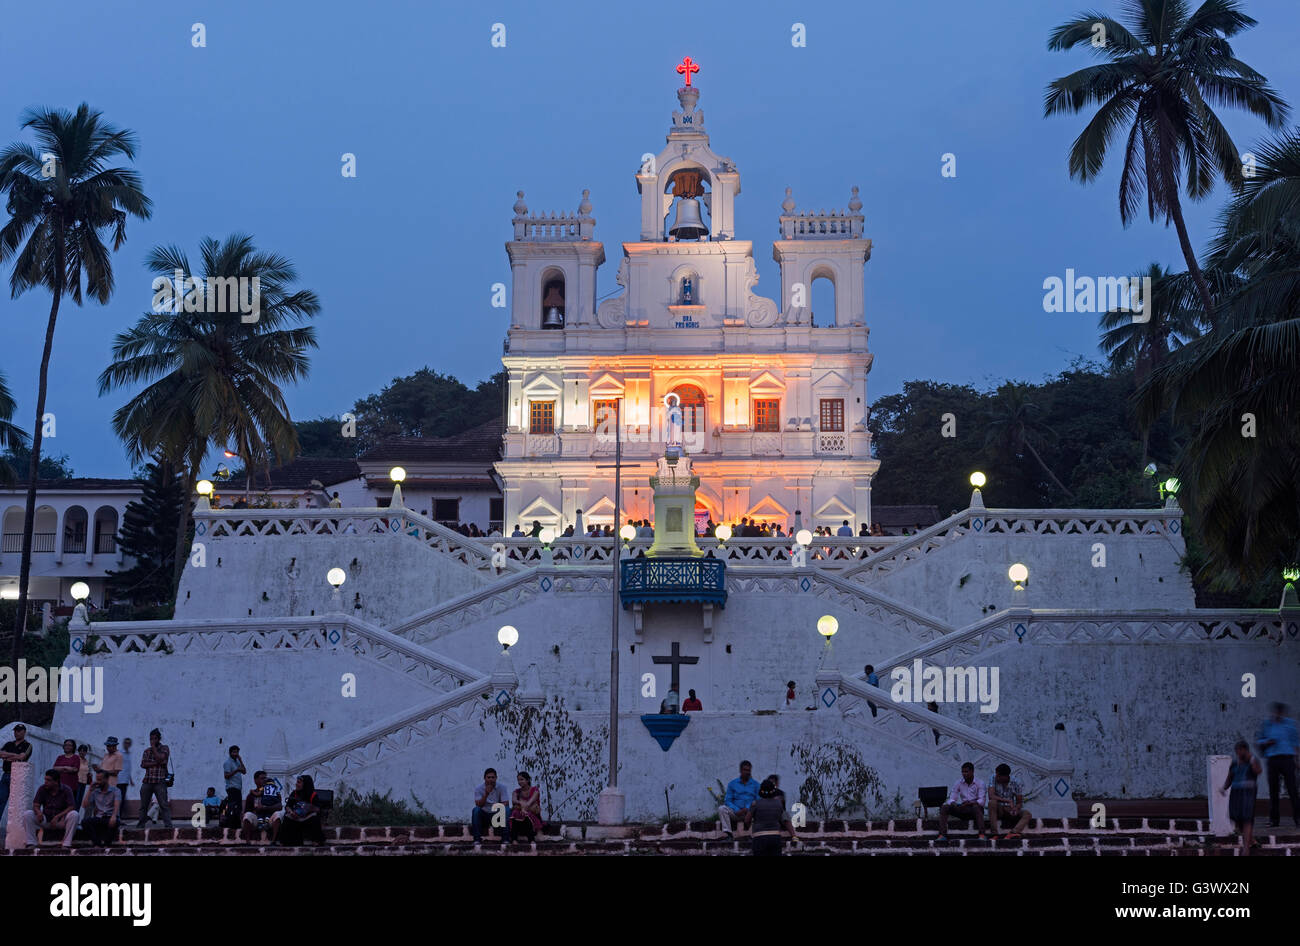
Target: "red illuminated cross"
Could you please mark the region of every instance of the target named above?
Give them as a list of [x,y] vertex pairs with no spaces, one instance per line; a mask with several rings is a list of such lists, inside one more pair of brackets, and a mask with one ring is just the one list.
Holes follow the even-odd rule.
[[676,66],[676,73],[685,75],[685,86],[691,87],[691,74],[700,72],[700,67],[688,56],[684,58],[682,63]]

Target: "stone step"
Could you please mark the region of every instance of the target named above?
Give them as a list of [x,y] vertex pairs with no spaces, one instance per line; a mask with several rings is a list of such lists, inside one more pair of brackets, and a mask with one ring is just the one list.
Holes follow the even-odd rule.
[[[134,856],[179,855],[327,855],[412,854],[492,855],[505,853],[531,855],[614,855],[637,854],[686,855],[747,855],[751,845],[746,835],[726,840],[707,822],[696,822],[674,832],[672,824],[603,829],[587,826],[589,833],[618,833],[617,837],[582,837],[583,825],[548,825],[540,843],[505,847],[495,840],[475,846],[467,825],[325,827],[325,847],[288,848],[241,841],[235,831],[216,828],[124,829],[118,843],[106,850],[78,841],[67,851],[53,841],[11,852],[18,856],[101,854]],[[785,846],[789,854],[850,854],[895,856],[1236,856],[1239,852],[1234,839],[1217,839],[1189,827],[1201,823],[1166,819],[1141,819],[1141,826],[1087,831],[1073,823],[1046,821],[1021,838],[1012,840],[979,839],[972,831],[951,831],[947,843],[936,843],[936,825],[911,823],[827,822],[800,830],[801,844]],[[1300,856],[1300,835],[1268,829],[1257,836],[1262,848],[1255,853],[1270,856]]]

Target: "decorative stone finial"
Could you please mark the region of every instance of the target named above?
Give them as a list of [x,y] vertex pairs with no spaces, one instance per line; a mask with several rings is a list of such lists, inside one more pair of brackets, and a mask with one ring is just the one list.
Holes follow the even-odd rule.
[[792,188],[788,186],[785,190],[785,198],[781,205],[783,210],[786,215],[792,214],[795,210],[796,204],[792,196]]
[[851,189],[852,197],[848,205],[849,210],[855,214],[859,212],[863,205],[859,197],[859,187],[854,185]]
[[528,212],[527,206],[524,200],[524,192],[520,189],[517,193],[517,200],[513,207],[514,212],[516,216],[526,216]]
[[578,211],[579,216],[584,217],[590,216],[593,208],[589,200],[589,189],[584,189],[582,193],[582,200],[579,206]]

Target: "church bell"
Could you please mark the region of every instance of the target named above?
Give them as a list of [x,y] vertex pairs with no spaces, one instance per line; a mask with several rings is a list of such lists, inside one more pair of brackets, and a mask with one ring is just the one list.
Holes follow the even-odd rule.
[[544,314],[542,324],[542,329],[558,329],[564,327],[564,316],[563,312],[564,300],[556,287],[552,285],[543,304]]
[[680,199],[677,204],[674,221],[669,230],[670,235],[679,240],[696,240],[700,237],[708,234],[708,228],[703,222],[698,198],[693,197]]

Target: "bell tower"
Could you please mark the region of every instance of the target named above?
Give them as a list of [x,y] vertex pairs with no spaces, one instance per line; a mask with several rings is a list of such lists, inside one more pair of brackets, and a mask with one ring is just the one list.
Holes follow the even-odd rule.
[[596,269],[605,260],[603,245],[593,240],[594,221],[588,190],[584,190],[577,212],[535,214],[529,211],[522,191],[518,191],[513,216],[514,239],[506,244],[512,272],[511,331],[560,330],[575,326],[589,326],[595,319]]
[[740,192],[739,175],[733,162],[712,152],[704,125],[704,113],[696,109],[701,91],[691,83],[691,75],[699,70],[698,66],[688,56],[676,70],[685,76],[686,84],[676,91],[681,110],[674,111],[665,149],[657,155],[645,154],[636,177],[642,203],[640,241],[645,242],[692,241],[704,238],[714,241],[735,239],[734,199]]

